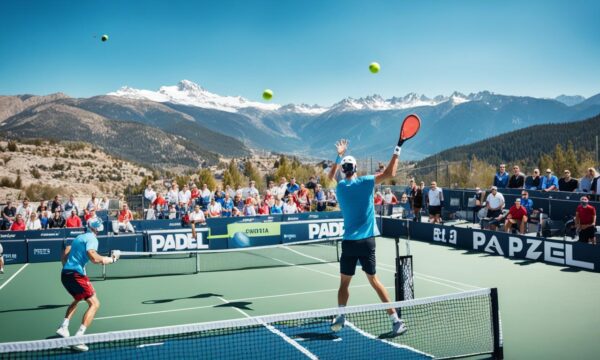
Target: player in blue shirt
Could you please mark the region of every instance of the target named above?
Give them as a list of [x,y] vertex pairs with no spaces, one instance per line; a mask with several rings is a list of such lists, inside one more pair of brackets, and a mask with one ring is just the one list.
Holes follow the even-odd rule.
[[[103,230],[103,225],[102,221],[96,218],[91,220],[87,224],[88,232],[77,236],[70,245],[66,246],[62,258],[63,267],[61,273],[61,282],[74,300],[69,306],[62,324],[56,332],[60,336],[65,337],[69,337],[69,322],[76,310],[78,304],[81,300],[85,300],[89,306],[83,317],[81,325],[75,336],[82,336],[90,325],[100,305],[94,289],[89,279],[86,275],[85,268],[88,260],[95,264],[111,264],[118,260],[118,252],[115,252],[112,257],[105,257],[98,254],[98,243],[97,234]],[[88,347],[84,344],[80,344],[72,347],[75,351],[87,351]]]
[[[329,177],[332,181],[340,165],[344,178],[338,182],[336,190],[337,197],[344,220],[344,234],[342,244],[342,253],[340,259],[340,272],[341,280],[338,292],[338,306],[345,307],[349,298],[349,286],[356,269],[357,261],[359,261],[371,285],[383,302],[390,302],[390,298],[385,286],[381,283],[376,274],[375,237],[380,235],[376,222],[374,204],[374,191],[375,185],[395,176],[401,148],[397,146],[388,165],[383,172],[377,174],[358,177],[356,173],[356,160],[351,156],[344,156],[348,145],[347,140],[343,139],[336,143],[338,156],[335,163],[329,173]],[[399,335],[405,332],[408,328],[398,316],[394,308],[387,310],[393,325],[392,330],[392,335]],[[333,321],[331,327],[332,331],[339,331],[345,324],[345,315],[338,315]]]

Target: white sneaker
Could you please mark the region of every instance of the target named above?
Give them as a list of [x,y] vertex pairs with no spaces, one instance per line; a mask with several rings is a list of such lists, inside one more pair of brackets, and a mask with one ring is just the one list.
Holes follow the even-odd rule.
[[397,336],[402,334],[406,332],[408,329],[406,325],[403,320],[399,320],[398,322],[394,322],[393,325],[392,331],[392,335]]
[[64,338],[66,338],[70,336],[70,335],[69,331],[67,327],[61,327],[63,326],[59,327],[57,331],[56,330],[56,334]]
[[81,352],[85,352],[89,350],[88,346],[84,344],[78,344],[80,345],[75,345],[71,347],[74,350]]
[[4,274],[4,268],[0,268],[0,274]]
[[344,327],[345,323],[345,315],[343,314],[339,315],[337,315],[333,320],[330,327],[333,332],[337,332],[341,330]]

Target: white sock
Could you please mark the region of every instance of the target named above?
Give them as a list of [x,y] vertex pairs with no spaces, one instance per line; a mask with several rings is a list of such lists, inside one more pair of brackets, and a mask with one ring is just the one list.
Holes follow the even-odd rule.
[[67,318],[65,318],[62,323],[61,326],[63,328],[68,328],[69,324],[69,319]]
[[395,313],[389,315],[390,319],[395,323],[400,321],[400,320],[396,312],[393,312]]
[[85,325],[82,324],[79,329],[75,335],[76,336],[80,336],[84,335],[84,334],[86,330],[87,329]]

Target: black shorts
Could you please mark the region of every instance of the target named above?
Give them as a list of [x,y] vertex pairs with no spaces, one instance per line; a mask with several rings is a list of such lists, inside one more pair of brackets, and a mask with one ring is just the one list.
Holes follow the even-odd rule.
[[432,215],[440,215],[441,213],[441,206],[431,206],[430,204],[429,209],[429,214]]
[[366,238],[366,239],[356,240],[346,240],[342,241],[342,253],[340,259],[340,272],[345,275],[352,276],[355,274],[356,265],[359,260],[364,272],[370,275],[376,275],[375,237]]
[[595,238],[595,233],[596,231],[595,226],[592,226],[587,228],[580,231],[579,233],[579,237],[578,241],[581,242],[588,243],[589,240]]
[[488,210],[487,217],[488,218],[496,218],[502,214],[502,210],[498,209],[494,210]]

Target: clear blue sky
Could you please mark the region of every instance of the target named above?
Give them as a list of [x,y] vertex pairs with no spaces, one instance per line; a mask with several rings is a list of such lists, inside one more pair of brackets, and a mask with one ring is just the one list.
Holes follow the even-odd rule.
[[[455,1],[299,0],[256,1],[250,0],[177,1],[1,0],[0,10],[0,94],[45,94],[61,91],[78,98],[111,92],[124,85],[155,90],[162,85],[170,85],[187,78],[220,95],[238,95],[257,100],[264,88],[274,89],[276,103],[302,102],[329,105],[347,96],[358,97],[376,93],[388,97],[417,92],[429,95],[448,94],[455,90],[466,93],[487,90],[505,94],[553,97],[563,93],[590,96],[600,92],[600,1],[566,0],[562,1],[486,0]],[[383,68],[377,76],[368,73],[368,63],[378,61]],[[99,41],[100,34],[109,34],[110,40],[104,44]]]

